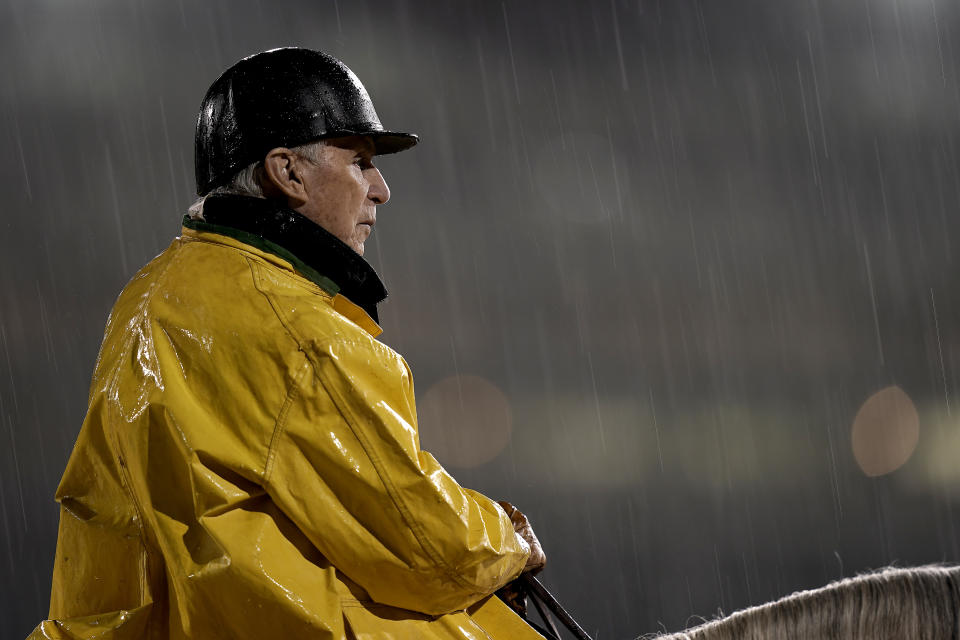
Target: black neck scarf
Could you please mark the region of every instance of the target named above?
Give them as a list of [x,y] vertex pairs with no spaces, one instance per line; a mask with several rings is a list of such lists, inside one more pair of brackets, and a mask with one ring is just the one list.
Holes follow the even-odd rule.
[[[387,297],[387,291],[375,270],[357,253],[338,238],[304,216],[271,200],[239,195],[218,194],[209,196],[203,202],[203,222],[184,218],[185,226],[202,230],[207,224],[226,230],[233,229],[262,238],[269,242],[260,248],[272,253],[270,242],[294,256],[300,262],[327,280],[326,285],[317,283],[329,291],[331,282],[336,289],[330,293],[340,293],[365,310],[374,321],[378,323],[377,305]],[[304,273],[303,275],[313,280],[312,274]],[[278,255],[285,260],[289,256]]]

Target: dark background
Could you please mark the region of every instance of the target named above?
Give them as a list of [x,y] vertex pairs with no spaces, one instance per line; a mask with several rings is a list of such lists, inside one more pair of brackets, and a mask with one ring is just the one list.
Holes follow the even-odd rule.
[[[21,638],[46,615],[58,513],[52,496],[84,415],[89,378],[110,305],[131,274],[170,242],[193,195],[192,136],[199,100],[216,75],[240,57],[279,45],[318,47],[343,59],[365,83],[386,126],[422,134],[417,149],[378,162],[393,191],[366,252],[392,292],[381,313],[385,341],[407,356],[417,380],[423,441],[463,484],[512,501],[529,514],[551,560],[543,580],[597,638],[623,638],[668,629],[881,566],[960,560],[960,291],[955,288],[960,195],[960,4],[943,0],[516,1],[386,2],[7,1],[0,6],[0,164],[3,214],[0,283],[0,614],[5,637]],[[853,452],[853,423],[866,399],[894,384],[859,427],[891,473],[869,477]]]

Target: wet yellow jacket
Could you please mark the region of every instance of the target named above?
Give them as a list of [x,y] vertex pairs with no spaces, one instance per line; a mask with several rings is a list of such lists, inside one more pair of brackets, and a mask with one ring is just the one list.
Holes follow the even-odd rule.
[[184,228],[181,236],[129,282],[111,313],[91,386],[89,410],[57,493],[61,514],[49,619],[35,629],[30,639],[303,638],[541,638],[491,593],[520,573],[529,552],[500,507],[486,497],[462,487],[419,445],[412,378],[404,359],[375,338],[381,330],[365,312],[340,294],[332,295],[296,271],[291,262],[226,235]]

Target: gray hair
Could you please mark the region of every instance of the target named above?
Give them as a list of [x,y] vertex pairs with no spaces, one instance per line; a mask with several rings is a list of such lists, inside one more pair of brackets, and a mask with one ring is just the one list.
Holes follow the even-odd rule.
[[916,568],[891,568],[838,581],[821,588],[795,593],[777,601],[739,611],[730,615],[678,633],[643,637],[661,640],[767,640],[773,638],[785,640],[931,640],[960,637],[960,567],[930,565]]
[[[264,198],[261,180],[262,180],[263,162],[261,160],[252,163],[239,171],[225,184],[212,190],[207,194],[197,199],[188,209],[188,216],[192,219],[203,220],[203,204],[206,198],[212,195],[228,194]],[[326,146],[326,140],[319,140],[307,144],[298,146],[290,149],[295,153],[315,163],[321,163],[321,147]]]

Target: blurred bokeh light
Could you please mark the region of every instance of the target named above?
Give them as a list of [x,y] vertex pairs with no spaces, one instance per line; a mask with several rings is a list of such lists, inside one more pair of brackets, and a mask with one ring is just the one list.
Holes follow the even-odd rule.
[[501,452],[510,441],[512,426],[512,413],[507,399],[501,390],[490,381],[476,375],[455,375],[434,383],[418,403],[418,421],[421,439],[429,444],[430,451],[445,464],[455,467],[468,468],[476,467],[489,462]]
[[853,453],[857,463],[867,476],[878,476],[892,472],[904,465],[916,449],[920,434],[919,416],[909,396],[897,386],[890,386],[879,391],[866,400],[857,413],[853,423],[851,434]]

